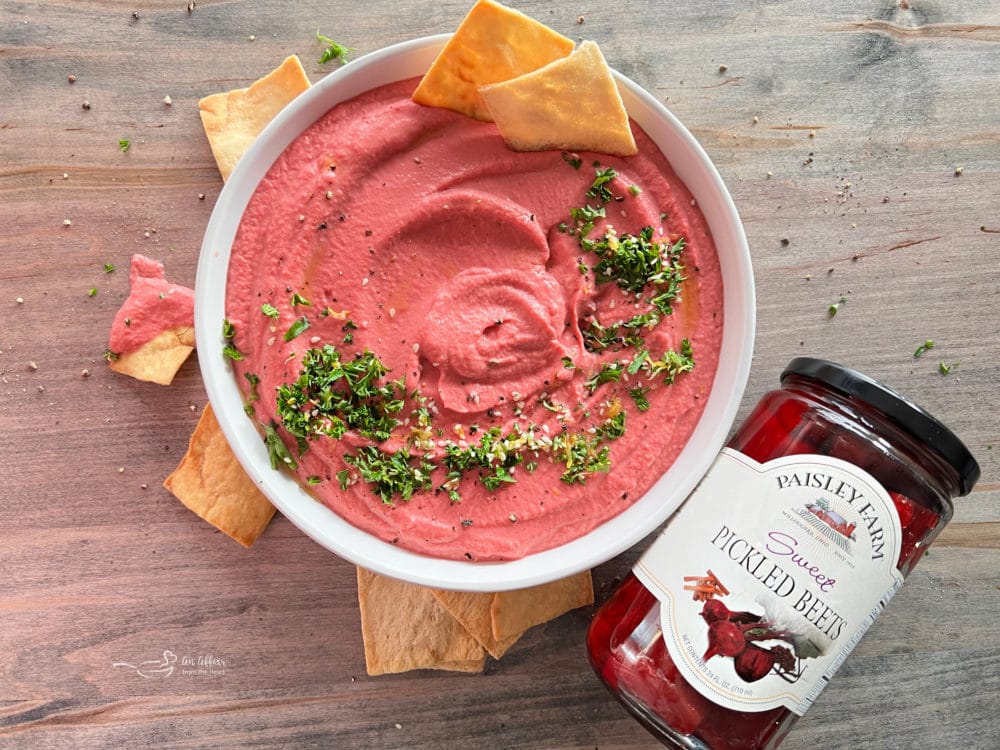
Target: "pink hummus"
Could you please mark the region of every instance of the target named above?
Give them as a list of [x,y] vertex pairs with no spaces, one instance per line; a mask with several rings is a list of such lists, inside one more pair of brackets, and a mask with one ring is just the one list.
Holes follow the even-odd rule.
[[[309,492],[351,523],[405,549],[437,557],[483,561],[519,558],[578,538],[635,502],[675,460],[699,420],[717,368],[722,329],[722,283],[717,256],[704,218],[653,142],[633,123],[639,154],[625,159],[583,152],[577,169],[558,152],[516,153],[508,149],[493,125],[411,102],[415,79],[376,89],[338,106],[298,137],[276,161],[249,202],[233,246],[225,306],[243,359],[232,363],[258,425],[274,425]],[[385,502],[346,459],[374,441],[354,433],[311,439],[304,453],[284,428],[276,404],[276,389],[298,379],[307,349],[334,345],[346,362],[368,349],[390,370],[384,380],[405,378],[408,393],[416,390],[432,421],[415,447],[417,401],[408,396],[397,427],[379,449],[390,453],[404,448],[433,467],[433,489]],[[655,237],[686,240],[682,294],[656,328],[640,332],[652,358],[689,340],[696,366],[669,385],[640,371],[590,388],[586,382],[608,365],[626,368],[638,353],[632,348],[587,349],[584,332],[595,321],[606,327],[651,309],[648,303],[612,282],[598,283],[593,270],[596,261],[565,228],[571,208],[597,203],[584,195],[595,180],[594,162],[617,171],[604,219],[597,219],[591,236],[603,236],[609,224],[621,235],[652,227]],[[490,490],[472,471],[459,481],[460,501],[442,489],[447,475],[441,463],[446,447],[473,445],[489,428],[531,430],[544,437],[575,433],[589,435],[623,408],[626,414],[625,435],[607,442],[610,470],[591,473],[581,482],[565,482],[566,466],[544,450],[529,451],[501,485]],[[629,390],[647,386],[648,411],[640,411]],[[310,327],[286,340],[289,330],[304,316]],[[345,331],[345,315],[358,329]]]
[[190,288],[169,282],[165,277],[165,267],[159,262],[136,253],[130,260],[130,295],[114,317],[109,338],[109,350],[115,354],[123,354],[135,351],[165,331],[177,328],[194,328],[194,292]]

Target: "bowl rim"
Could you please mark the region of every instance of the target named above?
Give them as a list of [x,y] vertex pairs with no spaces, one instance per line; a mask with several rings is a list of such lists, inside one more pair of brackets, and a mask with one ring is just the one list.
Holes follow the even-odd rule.
[[[749,375],[756,324],[755,288],[748,244],[736,207],[715,166],[697,140],[669,110],[635,82],[613,70],[628,111],[664,151],[661,141],[666,136],[682,151],[664,155],[702,208],[723,267],[724,321],[720,361],[705,408],[689,440],[673,464],[644,495],[619,514],[570,542],[517,559],[499,562],[458,561],[422,555],[397,547],[355,527],[314,498],[289,473],[273,470],[259,432],[245,414],[237,382],[221,351],[226,343],[221,335],[231,245],[247,204],[261,178],[290,142],[332,107],[378,85],[419,75],[430,63],[451,34],[419,37],[368,53],[330,73],[287,105],[264,129],[237,164],[218,197],[204,234],[197,266],[195,289],[195,330],[199,365],[209,400],[226,440],[247,474],[282,514],[314,541],[352,563],[378,573],[420,585],[457,590],[491,592],[523,588],[563,578],[596,567],[632,547],[666,521],[698,483],[722,447],[738,411]],[[651,133],[647,118],[655,118],[665,130],[659,139]],[[700,170],[702,179],[694,186],[681,172]],[[728,367],[723,356],[731,351],[736,355]],[[741,281],[735,285],[725,281],[731,277]]]

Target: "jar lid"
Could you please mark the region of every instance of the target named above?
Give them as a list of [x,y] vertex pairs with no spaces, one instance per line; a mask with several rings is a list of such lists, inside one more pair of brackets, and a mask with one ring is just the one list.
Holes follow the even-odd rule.
[[940,455],[958,473],[961,495],[968,494],[980,477],[980,467],[971,453],[956,435],[930,414],[895,391],[856,371],[829,361],[806,357],[800,357],[792,360],[779,377],[783,383],[787,376],[795,375],[814,379],[841,393],[858,399],[880,411],[890,420],[913,437]]

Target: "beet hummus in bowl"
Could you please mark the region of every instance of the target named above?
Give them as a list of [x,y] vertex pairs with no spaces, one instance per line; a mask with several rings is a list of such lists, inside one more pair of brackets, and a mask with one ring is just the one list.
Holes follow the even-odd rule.
[[412,102],[410,95],[448,36],[409,41],[365,56],[327,76],[281,111],[242,158],[221,193],[206,231],[196,276],[195,323],[200,366],[219,425],[243,467],[279,510],[315,541],[359,566],[416,584],[471,591],[500,591],[548,582],[596,566],[634,545],[666,520],[706,472],[727,437],[746,383],[754,338],[755,300],[749,253],[737,211],[715,168],[691,134],[652,96],[616,73],[639,153],[627,157],[554,151],[518,153],[508,148],[493,124]]

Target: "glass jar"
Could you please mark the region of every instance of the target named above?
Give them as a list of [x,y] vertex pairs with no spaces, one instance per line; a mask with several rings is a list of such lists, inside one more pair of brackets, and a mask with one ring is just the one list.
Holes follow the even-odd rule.
[[[952,515],[952,498],[969,493],[979,476],[979,466],[965,446],[937,420],[895,392],[857,372],[823,360],[798,357],[782,372],[780,389],[768,392],[741,426],[699,486],[591,622],[587,650],[594,669],[613,694],[666,746],[688,750],[759,750],[775,748],[864,633]],[[879,563],[885,566],[877,575],[864,572]]]

